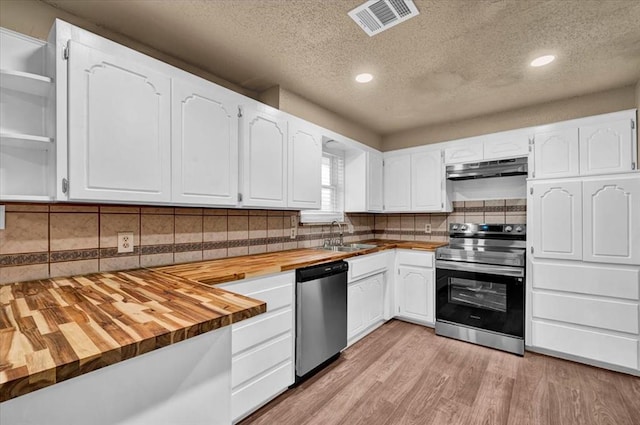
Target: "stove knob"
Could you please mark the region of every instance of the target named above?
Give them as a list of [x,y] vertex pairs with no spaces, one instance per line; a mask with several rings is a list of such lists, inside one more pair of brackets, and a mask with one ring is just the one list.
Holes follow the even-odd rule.
[[458,226],[459,225],[456,224],[452,225],[452,230],[456,231],[457,229],[458,231]]
[[460,230],[465,231],[467,230],[467,226],[466,225],[462,225],[460,228]]
[[512,226],[506,226],[504,229],[505,232],[511,232],[513,230]]
[[519,233],[523,231],[523,228],[521,226],[517,226],[515,230],[515,231]]

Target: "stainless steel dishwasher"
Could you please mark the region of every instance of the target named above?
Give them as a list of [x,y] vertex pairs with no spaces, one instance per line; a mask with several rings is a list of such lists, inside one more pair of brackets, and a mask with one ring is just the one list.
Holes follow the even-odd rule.
[[328,363],[338,357],[340,353],[347,345],[347,277],[348,263],[340,261],[296,270],[296,382],[298,382],[311,372],[315,372]]

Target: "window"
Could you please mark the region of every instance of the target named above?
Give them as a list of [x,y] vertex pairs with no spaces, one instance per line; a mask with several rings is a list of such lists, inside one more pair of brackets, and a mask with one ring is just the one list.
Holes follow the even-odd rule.
[[328,223],[336,220],[342,222],[344,219],[344,160],[342,156],[323,151],[322,166],[321,210],[301,211],[301,222],[306,223]]

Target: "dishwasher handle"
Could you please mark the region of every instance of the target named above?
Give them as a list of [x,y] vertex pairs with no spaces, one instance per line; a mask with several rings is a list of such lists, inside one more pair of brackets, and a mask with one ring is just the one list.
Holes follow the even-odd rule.
[[349,271],[348,270],[348,263],[344,261],[335,262],[317,265],[299,269],[296,270],[296,282],[305,282]]

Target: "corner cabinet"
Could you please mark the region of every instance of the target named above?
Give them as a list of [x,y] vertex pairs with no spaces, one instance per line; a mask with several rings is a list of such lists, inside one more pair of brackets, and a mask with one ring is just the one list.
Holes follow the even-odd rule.
[[68,82],[69,86],[68,103],[69,134],[68,139],[69,163],[69,200],[171,202],[171,104],[170,99],[171,81],[169,77],[140,65],[137,61],[110,55],[71,40],[69,44]]
[[433,326],[435,319],[435,282],[434,253],[428,252],[397,250],[396,267],[397,271],[395,287],[396,291],[397,311],[396,316],[401,319]]
[[345,212],[382,212],[383,208],[383,155],[376,151],[368,151],[357,149],[345,150]]
[[238,186],[238,128],[239,124],[238,111],[239,95],[206,81],[194,77],[190,79],[174,79],[172,97],[172,202],[186,204],[235,206],[237,202]]

